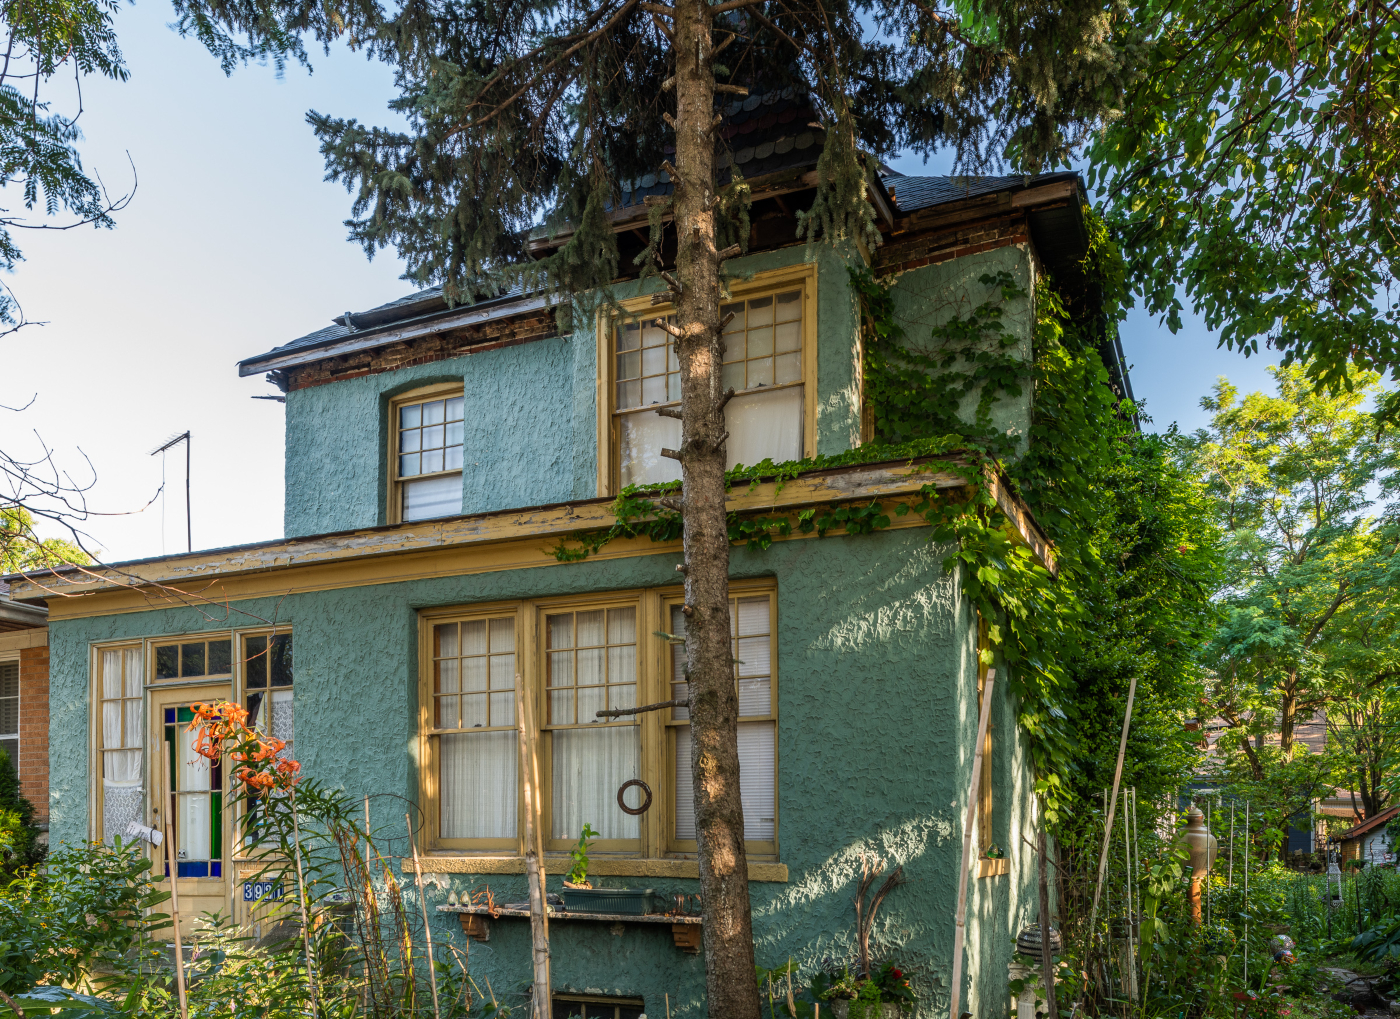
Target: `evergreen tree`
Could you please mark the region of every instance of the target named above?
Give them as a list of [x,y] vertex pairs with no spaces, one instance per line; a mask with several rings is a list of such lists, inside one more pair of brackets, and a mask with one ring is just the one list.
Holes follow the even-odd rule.
[[[792,87],[811,96],[825,132],[815,198],[798,216],[806,240],[879,242],[867,193],[880,155],[952,145],[967,170],[1004,160],[1029,173],[1063,161],[1089,130],[1117,112],[1125,85],[1125,59],[1110,30],[1128,11],[1119,0],[976,0],[954,4],[930,0],[602,0],[404,0],[384,8],[366,0],[175,0],[180,29],[201,39],[229,68],[246,59],[306,60],[306,40],[363,47],[395,69],[400,94],[392,105],[410,122],[406,131],[385,130],[314,112],[309,115],[331,176],[354,193],[351,235],[370,253],[393,244],[418,283],[441,283],[449,300],[469,301],[517,282],[585,312],[625,273],[608,210],[626,181],[663,169],[675,187],[673,196],[651,196],[651,240],[640,261],[642,276],[661,272],[676,310],[671,332],[680,364],[682,441],[670,454],[682,464],[687,669],[709,1015],[735,1019],[758,1017],[738,769],[737,704],[730,647],[724,429],[720,304],[728,260],[745,251],[747,198],[744,181],[721,164],[718,104],[754,90]],[[531,259],[527,237],[538,225],[566,241],[546,257]]]
[[19,868],[35,864],[43,860],[44,850],[37,842],[37,832],[33,826],[36,814],[33,804],[22,795],[17,770],[7,751],[0,749],[0,827],[9,842],[0,853],[0,873],[14,874]]

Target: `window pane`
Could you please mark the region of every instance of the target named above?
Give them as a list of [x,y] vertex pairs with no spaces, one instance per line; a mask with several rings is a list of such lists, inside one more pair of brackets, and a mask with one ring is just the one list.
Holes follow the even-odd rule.
[[181,645],[181,674],[185,677],[206,675],[205,660],[205,643],[199,643],[189,643]]
[[435,727],[445,729],[455,729],[460,727],[460,700],[455,695],[437,698],[437,708],[435,720]]
[[737,392],[745,389],[745,364],[743,361],[723,364],[721,384],[724,390],[733,389]]
[[402,517],[406,522],[460,514],[462,510],[462,479],[459,473],[406,483],[403,487],[404,504]]
[[293,693],[289,690],[279,690],[272,693],[270,728],[270,736],[287,742],[287,747],[280,756],[287,757],[291,755],[294,738],[294,710]]
[[449,446],[457,445],[460,446],[463,441],[463,435],[464,423],[459,421],[449,423],[446,427],[445,440],[445,444]]
[[773,329],[769,327],[750,330],[747,334],[746,356],[750,358],[761,357],[769,355],[773,352]]
[[573,648],[573,615],[570,613],[547,616],[548,646],[552,648]]
[[493,692],[489,695],[490,705],[490,724],[494,726],[513,726],[517,724],[513,691],[505,691],[503,692]]
[[484,620],[473,620],[461,623],[461,633],[462,643],[461,654],[466,655],[480,655],[488,653],[488,622]]
[[737,464],[754,465],[766,458],[779,462],[801,459],[803,447],[803,386],[797,386],[771,392],[747,394],[732,400],[725,409],[725,418],[730,437],[727,443],[727,469]]
[[790,291],[779,295],[776,299],[776,321],[783,322],[799,318],[801,314],[801,291]]
[[462,728],[486,727],[489,723],[488,702],[486,694],[475,694],[462,697]]
[[142,692],[144,671],[144,659],[143,650],[139,647],[125,649],[123,656],[123,668],[125,675],[125,696],[129,698],[134,697],[140,697]]
[[497,654],[515,651],[514,618],[500,617],[489,620],[490,634],[490,651]]
[[7,754],[18,770],[18,752],[19,742],[17,738],[5,738],[0,740],[0,750]]
[[800,322],[789,322],[778,325],[774,331],[775,351],[780,352],[795,352],[800,350],[801,342],[801,333]]
[[514,690],[515,684],[515,654],[491,655],[490,662],[490,685],[492,690]]
[[773,298],[767,297],[748,301],[748,327],[751,331],[754,327],[769,325],[773,322]]
[[442,469],[447,470],[459,471],[463,465],[463,450],[461,445],[455,445],[448,448],[445,452],[444,465]]
[[155,670],[157,679],[163,679],[178,678],[179,672],[179,650],[178,645],[168,645],[156,648],[156,666]]
[[460,421],[464,418],[464,397],[456,397],[446,401],[446,414],[447,420],[451,422]]
[[457,659],[447,659],[436,663],[435,689],[437,693],[455,693],[460,691],[461,677],[459,671],[459,663]]
[[638,777],[639,726],[628,725],[561,730],[552,732],[552,838],[576,840],[584,823],[591,824],[603,839],[636,839],[639,835],[639,817],[625,814],[617,805],[617,791],[624,782]]
[[772,722],[745,722],[738,725],[738,744],[740,764],[740,785],[743,808],[745,839],[771,841],[774,837],[775,821],[774,756],[774,727]]
[[578,647],[595,647],[605,644],[603,627],[604,617],[603,609],[576,613],[576,638]]
[[463,659],[462,666],[463,689],[469,692],[487,691],[488,687],[488,660],[484,657]]
[[440,788],[440,836],[451,839],[483,838],[506,839],[517,836],[518,760],[517,740],[515,731],[452,734],[438,737]]
[[434,401],[423,404],[423,426],[442,424],[445,418],[445,401]]
[[459,624],[454,623],[435,626],[435,648],[434,653],[435,657],[453,657],[459,653],[458,648]]
[[754,360],[750,360],[747,365],[747,386],[751,389],[773,385],[773,362],[771,357],[764,357]]
[[620,460],[622,485],[645,484],[677,480],[682,476],[679,461],[660,456],[661,448],[679,448],[681,435],[681,421],[662,417],[654,412],[641,412],[622,416],[620,420]]
[[221,641],[211,641],[208,646],[208,656],[207,669],[209,675],[223,675],[231,672],[231,642],[227,640]]
[[675,739],[674,784],[676,800],[675,805],[675,840],[696,840],[693,779],[691,762],[692,746],[690,730],[687,726],[675,728]]
[[272,637],[269,654],[269,664],[272,686],[290,686],[293,681],[293,647],[291,634],[282,634]]
[[[670,699],[681,699],[687,695],[687,687],[685,680],[686,655],[684,645],[679,643],[670,644],[672,686]],[[685,618],[680,605],[674,605],[671,609],[671,623],[669,632],[676,636],[683,637],[685,633]],[[688,709],[683,707],[672,707],[672,719],[680,720],[689,718]]]
[[801,353],[780,354],[775,359],[773,384],[780,385],[801,381]]
[[416,404],[407,406],[401,408],[400,417],[400,424],[401,428],[417,428],[421,423],[422,416],[421,411],[421,405]]
[[418,452],[421,448],[422,431],[418,429],[402,431],[400,438],[400,453],[406,453]]
[[641,387],[639,381],[618,383],[617,403],[618,409],[627,409],[641,405]]
[[421,466],[423,474],[437,473],[444,469],[444,454],[440,448],[426,451],[421,456]]
[[640,344],[640,325],[634,322],[621,325],[616,331],[616,338],[617,350],[622,351],[636,349]]
[[646,377],[642,381],[642,405],[648,405],[667,402],[665,377],[660,375]]
[[400,477],[410,477],[415,476],[421,473],[421,458],[419,454],[413,453],[414,454],[402,455],[399,459],[399,471]]
[[248,689],[265,688],[267,684],[267,638],[262,636],[246,638],[244,643],[245,655],[245,682]]
[[445,430],[445,426],[439,425],[431,427],[425,427],[422,431],[423,438],[422,443],[424,450],[441,448],[444,444]]

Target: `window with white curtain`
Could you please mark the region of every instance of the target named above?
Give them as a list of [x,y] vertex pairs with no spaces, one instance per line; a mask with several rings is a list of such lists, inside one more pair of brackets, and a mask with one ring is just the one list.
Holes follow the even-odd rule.
[[133,821],[144,822],[142,783],[143,773],[143,749],[142,698],[144,682],[143,652],[140,646],[103,649],[100,653],[99,674],[101,782],[101,839],[110,846],[117,835],[128,840],[127,829]]
[[[773,597],[768,593],[739,596],[730,599],[730,621],[736,685],[739,705],[738,746],[740,765],[740,787],[746,842],[773,843],[776,839],[776,757],[775,736],[776,714],[773,678]],[[696,839],[689,718],[686,708],[672,708],[673,758],[675,799],[673,839],[682,848]],[[673,643],[670,655],[672,698],[678,699],[686,696],[684,673],[685,657],[683,645]],[[679,604],[670,605],[670,634],[684,636],[686,619]]]
[[[723,334],[722,387],[736,392],[724,411],[728,433],[726,466],[753,465],[770,458],[775,463],[799,459],[804,455],[803,288],[789,286],[778,291],[725,304],[720,317],[732,316]],[[680,462],[661,456],[661,448],[680,448],[681,421],[657,413],[658,409],[680,407],[679,363],[670,336],[651,317],[618,320],[613,332],[616,431],[621,485],[645,484],[679,479]]]
[[[684,697],[683,655],[667,644],[667,634],[685,633],[676,587],[450,610],[425,610],[421,705],[427,760],[421,787],[433,849],[519,852],[523,821],[515,676],[521,675],[535,716],[543,833],[546,851],[570,849],[588,824],[596,852],[657,857],[696,852],[690,771],[689,721],[683,711],[600,717],[598,713]],[[775,593],[770,584],[743,580],[732,587],[731,608],[739,719],[740,782],[749,851],[757,856],[777,854]]]
[[438,839],[443,840],[469,840],[478,845],[513,845],[518,833],[518,747],[515,687],[517,668],[515,616],[511,615],[471,619],[434,625],[431,721],[438,782]]
[[464,420],[464,397],[459,395],[398,404],[393,408],[394,442],[393,463],[397,486],[398,520],[405,522],[457,515],[462,512],[462,483]]
[[547,613],[544,620],[547,706],[544,729],[549,733],[551,765],[550,838],[563,842],[576,841],[585,823],[592,826],[601,841],[629,842],[640,837],[639,818],[620,809],[617,798],[621,785],[640,777],[640,726],[633,715],[619,719],[597,718],[596,711],[637,706],[638,667],[636,605]]

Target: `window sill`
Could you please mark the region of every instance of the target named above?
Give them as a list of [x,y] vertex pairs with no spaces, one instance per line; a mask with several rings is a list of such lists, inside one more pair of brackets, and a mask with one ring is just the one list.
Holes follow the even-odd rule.
[[981,878],[1007,875],[1010,871],[1008,859],[1004,858],[995,859],[981,858],[978,862],[978,877]]
[[[664,878],[698,878],[698,861],[691,859],[594,859],[589,862],[589,873],[601,876],[626,876]],[[524,857],[434,854],[420,857],[419,862],[423,873],[501,874],[524,874]],[[749,881],[785,883],[789,880],[786,864],[767,862],[749,862]],[[572,868],[572,861],[566,856],[545,858],[545,874],[564,875]],[[411,858],[401,861],[404,874],[413,874],[413,862]]]

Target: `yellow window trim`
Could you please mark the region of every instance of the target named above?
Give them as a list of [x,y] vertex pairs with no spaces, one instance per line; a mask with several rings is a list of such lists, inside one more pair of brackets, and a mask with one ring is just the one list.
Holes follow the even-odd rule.
[[[464,383],[450,382],[430,385],[400,393],[391,398],[387,411],[386,429],[387,435],[387,453],[385,477],[387,486],[385,523],[390,525],[402,523],[402,513],[401,480],[398,474],[399,409],[404,406],[464,394]],[[440,475],[463,474],[459,471],[439,471]],[[422,475],[429,478],[438,475]]]
[[[589,871],[595,875],[664,878],[698,878],[698,861],[693,859],[644,858],[613,858],[591,857]],[[495,875],[524,874],[524,856],[430,853],[419,858],[423,873],[450,873]],[[779,862],[756,861],[750,858],[748,862],[749,881],[786,883],[789,879],[788,866]],[[567,875],[573,862],[564,854],[545,854],[544,870],[547,875]],[[405,874],[412,874],[413,860],[401,861]]]
[[[586,609],[631,606],[637,607],[637,703],[646,704],[670,699],[669,644],[650,635],[665,628],[667,606],[683,596],[683,588],[674,586],[456,606],[436,607],[419,611],[419,682],[417,739],[418,783],[425,819],[427,859],[465,861],[461,867],[523,866],[523,824],[514,840],[449,840],[440,838],[438,765],[431,726],[432,684],[432,632],[435,624],[505,615],[515,615],[517,667],[526,683],[533,683],[538,711],[547,703],[544,617],[550,613]],[[640,817],[639,836],[636,840],[596,840],[594,845],[596,873],[665,877],[690,875],[697,865],[694,860],[666,858],[687,849],[668,846],[674,799],[669,712],[655,711],[634,716],[641,731],[640,776],[653,791],[653,806]],[[550,839],[552,798],[551,726],[541,718],[540,766],[546,853],[559,854],[549,858],[548,873],[568,873],[568,856],[564,855],[577,838]],[[773,639],[773,720],[777,721],[776,588],[772,580],[733,581],[729,587],[734,597],[769,592]],[[747,850],[755,857],[777,857],[777,841],[750,843]],[[464,870],[469,873],[518,873],[522,870]],[[666,865],[660,872],[634,868],[641,865]],[[524,803],[518,799],[517,818],[523,817]],[[484,861],[515,861],[507,864]]]
[[[817,288],[818,276],[816,263],[802,263],[755,274],[750,280],[732,283],[729,299],[752,299],[799,284],[803,287],[802,310],[803,332],[802,382],[804,386],[803,455],[810,458],[816,453],[817,375]],[[613,310],[600,309],[595,324],[597,373],[596,390],[598,468],[596,489],[599,497],[615,496],[620,488],[619,438],[614,415],[616,362],[613,353],[613,326],[618,317]],[[624,318],[661,317],[675,313],[672,304],[653,305],[649,294],[619,302]]]

